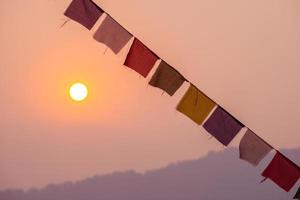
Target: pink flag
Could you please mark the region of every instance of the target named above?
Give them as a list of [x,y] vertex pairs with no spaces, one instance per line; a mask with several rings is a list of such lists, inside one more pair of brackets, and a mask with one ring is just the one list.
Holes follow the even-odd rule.
[[71,4],[69,6],[65,12],[64,14],[68,17],[79,23],[84,26],[88,29],[90,30],[94,25],[99,18],[104,12],[100,7],[96,5],[93,1],[89,0],[72,0]]
[[254,133],[250,130],[248,129],[243,137],[240,142],[239,146],[240,158],[247,161],[255,166],[259,164],[259,163],[272,149],[272,147],[265,142]]
[[158,59],[159,59],[158,56],[149,49],[141,42],[136,38],[135,38],[125,61],[124,65],[134,70],[139,73],[143,76],[146,77],[149,73]]
[[125,46],[132,37],[132,35],[117,22],[111,17],[108,14],[94,35],[94,39],[106,45],[116,54]]
[[279,152],[277,150],[277,152],[273,159],[266,169],[264,171],[262,174],[265,178],[268,178],[275,182],[275,183],[283,189],[288,192],[298,180],[300,177],[300,170],[298,166],[283,155]]

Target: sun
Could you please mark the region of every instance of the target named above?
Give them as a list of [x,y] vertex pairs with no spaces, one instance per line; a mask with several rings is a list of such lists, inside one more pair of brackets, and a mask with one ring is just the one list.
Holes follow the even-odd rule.
[[72,85],[69,90],[69,94],[72,100],[73,99],[75,101],[80,102],[86,99],[88,95],[88,89],[86,85],[82,83],[78,82],[73,84]]

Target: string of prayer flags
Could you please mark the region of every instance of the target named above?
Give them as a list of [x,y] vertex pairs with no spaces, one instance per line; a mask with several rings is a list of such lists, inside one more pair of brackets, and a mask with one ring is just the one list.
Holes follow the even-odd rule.
[[257,166],[262,159],[270,152],[273,148],[259,137],[249,129],[248,129],[245,134],[241,140],[239,145],[239,149],[240,159],[242,159],[249,162],[250,163],[255,166]]
[[69,6],[66,10],[64,14],[68,17],[84,26],[85,27],[89,30],[94,26],[96,22],[99,18],[104,12],[100,7],[96,5],[93,1],[89,0],[72,0],[72,1]]
[[183,97],[177,106],[177,110],[182,113],[184,114],[192,120],[199,125],[201,125],[216,105],[214,101],[213,101],[209,98],[193,85],[191,83],[188,89]]
[[164,61],[162,60],[159,65],[151,79],[149,83],[151,85],[154,87],[160,88],[161,89],[168,93],[171,96],[180,88],[183,83],[184,83],[185,79],[180,73]]
[[299,188],[293,199],[299,199],[300,200],[300,186]]
[[119,53],[122,48],[126,45],[133,36],[109,15],[107,15],[102,23],[98,29],[93,36],[95,40],[104,44],[112,50],[115,54]]
[[[203,93],[191,83],[187,91],[178,104],[176,109],[188,117],[199,125],[203,125],[206,130],[220,142],[224,145],[227,146],[239,132],[245,126],[224,109]],[[275,156],[263,172],[262,175],[265,179],[269,178],[286,191],[290,190],[300,178],[300,170],[298,166],[283,155],[277,151]],[[116,54],[120,52],[133,36],[107,13],[105,18],[93,36],[95,40],[104,44]],[[127,55],[124,65],[136,71],[144,77],[146,77],[154,66],[158,59],[161,59],[139,40],[135,37]],[[64,15],[77,22],[89,30],[91,30],[104,11],[91,0],[72,0],[69,6],[66,10]],[[239,145],[240,158],[256,166],[273,148],[248,128]],[[171,96],[179,89],[186,79],[174,68],[162,60],[154,74],[149,82],[150,85],[161,89],[166,92]],[[295,195],[294,199],[300,199],[300,187]]]
[[232,116],[229,113],[219,106],[218,106],[212,114],[204,124],[203,127],[220,142],[224,145],[227,146],[233,139],[244,126],[244,125]]
[[268,178],[275,182],[275,183],[283,189],[288,192],[298,180],[300,177],[300,170],[298,166],[283,155],[279,152],[277,150],[276,154],[270,163],[267,167],[263,172],[262,174],[265,178],[266,179]]
[[134,70],[140,74],[144,77],[148,77],[147,76],[155,64],[158,59],[159,59],[157,55],[154,53],[148,48],[140,41],[136,38],[135,38],[125,61],[124,65]]

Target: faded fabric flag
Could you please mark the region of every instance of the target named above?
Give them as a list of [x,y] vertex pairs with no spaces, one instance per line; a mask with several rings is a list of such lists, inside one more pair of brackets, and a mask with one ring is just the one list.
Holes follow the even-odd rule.
[[90,0],[72,0],[71,4],[69,6],[66,10],[64,14],[66,16],[79,23],[85,27],[89,30],[94,26],[96,22],[99,18],[104,12],[103,10],[92,1]]
[[254,133],[250,130],[248,129],[243,137],[240,142],[239,147],[240,159],[246,160],[247,161],[252,164],[252,165],[257,166],[262,159],[270,152],[273,148],[260,138]]
[[263,170],[262,176],[263,176],[270,179],[283,189],[288,192],[294,185],[298,180],[300,177],[300,170],[298,166],[283,155],[279,152],[277,151],[276,155],[274,157],[270,163],[264,171]]
[[192,120],[199,125],[201,125],[212,110],[215,106],[216,105],[214,101],[213,101],[204,94],[201,91],[191,84],[189,88],[177,106],[177,110],[182,113],[184,114]]
[[178,90],[183,83],[184,83],[185,79],[179,72],[169,65],[164,61],[161,61],[156,71],[152,77],[149,83],[151,85],[155,87],[157,87],[163,90],[169,94],[171,96]]
[[233,139],[244,126],[242,123],[237,120],[222,108],[219,105],[216,109],[208,119],[203,126],[208,132],[212,135],[220,142],[224,145],[227,146]]
[[299,188],[296,194],[295,193],[294,199],[299,199],[300,200],[300,186]]
[[110,16],[108,14],[98,29],[93,36],[95,40],[104,44],[108,46],[115,54],[119,53],[121,49],[125,46],[132,37],[132,35],[117,22]]
[[125,61],[124,65],[134,70],[140,74],[144,77],[148,77],[147,76],[155,64],[158,59],[159,59],[157,55],[154,53],[148,48],[140,41],[136,38],[135,38]]

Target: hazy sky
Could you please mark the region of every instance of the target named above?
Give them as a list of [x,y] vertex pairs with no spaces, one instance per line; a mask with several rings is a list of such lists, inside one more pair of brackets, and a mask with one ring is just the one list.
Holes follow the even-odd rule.
[[[71,21],[60,30],[59,27],[66,19],[63,14],[70,0],[11,0],[0,2],[0,151],[0,188],[43,186],[49,183],[80,179],[97,174],[102,174],[118,170],[134,169],[141,171],[164,166],[171,162],[196,158],[206,155],[209,150],[223,150],[223,146],[209,136],[203,129],[175,110],[176,105],[188,87],[187,83],[171,98],[167,95],[161,96],[161,90],[146,85],[151,75],[145,80],[136,73],[122,66],[128,47],[117,57],[109,50],[104,56],[105,46],[95,41],[92,36],[102,17],[91,32]],[[96,0],[97,3],[159,55],[171,64],[196,85],[276,148],[293,148],[300,147],[300,93],[300,0],[256,0],[250,1],[230,0],[226,1],[208,0],[181,1],[167,0],[128,0],[124,1],[110,0]],[[68,88],[74,81],[83,81],[90,87],[90,98],[82,104],[72,102],[67,95]],[[242,135],[240,134],[232,145],[237,144]]]

